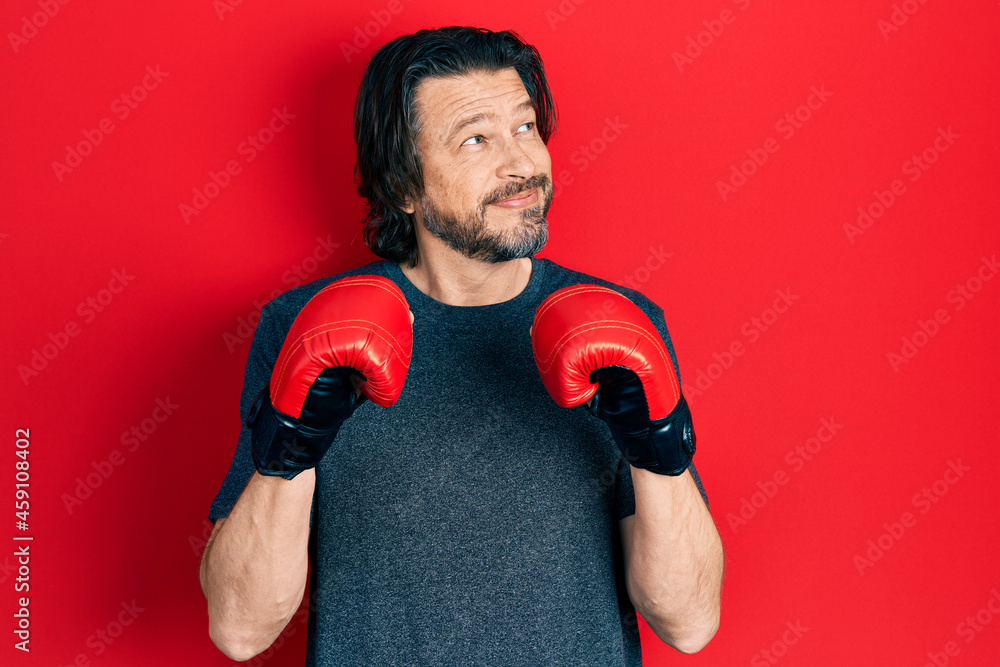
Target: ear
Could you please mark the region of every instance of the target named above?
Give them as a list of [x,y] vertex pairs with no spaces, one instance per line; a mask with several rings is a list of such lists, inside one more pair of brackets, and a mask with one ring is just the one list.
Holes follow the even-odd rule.
[[408,194],[403,197],[403,203],[398,209],[408,214],[412,215],[419,212],[420,206],[420,196],[411,194]]

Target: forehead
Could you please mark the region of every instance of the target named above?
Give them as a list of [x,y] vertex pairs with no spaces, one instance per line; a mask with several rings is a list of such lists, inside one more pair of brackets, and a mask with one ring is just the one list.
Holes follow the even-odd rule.
[[516,70],[510,68],[493,72],[478,71],[447,77],[434,77],[423,80],[418,86],[414,97],[418,123],[423,135],[425,130],[436,136],[447,135],[449,131],[470,117],[481,115],[501,118],[510,115],[525,102],[530,102],[530,98]]

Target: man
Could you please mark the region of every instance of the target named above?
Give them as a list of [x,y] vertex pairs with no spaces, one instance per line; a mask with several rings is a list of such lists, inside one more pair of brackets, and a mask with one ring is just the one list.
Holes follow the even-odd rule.
[[[200,568],[213,641],[231,658],[244,661],[269,647],[299,608],[308,573],[311,593],[306,664],[592,665],[641,664],[635,609],[664,641],[686,654],[701,649],[718,629],[722,546],[693,464],[694,437],[661,310],[641,294],[533,257],[547,242],[547,212],[553,193],[547,141],[555,127],[554,110],[538,52],[511,33],[446,27],[402,37],[379,49],[366,69],[356,104],[357,181],[369,205],[365,238],[381,261],[286,292],[264,307],[250,352],[240,409],[244,425],[229,472],[209,513],[215,525]],[[612,341],[626,361],[594,362],[594,348],[632,328],[653,361],[649,369],[636,369],[634,344]],[[626,325],[594,314],[593,302],[629,316]],[[590,367],[573,371],[566,350],[591,358]]]

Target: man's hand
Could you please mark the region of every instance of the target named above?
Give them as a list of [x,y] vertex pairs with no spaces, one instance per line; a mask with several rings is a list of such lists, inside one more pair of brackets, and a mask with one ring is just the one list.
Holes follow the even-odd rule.
[[302,599],[308,571],[309,520],[316,480],[313,468],[326,452],[341,425],[363,399],[388,407],[398,399],[408,370],[412,345],[412,317],[402,293],[394,283],[380,276],[356,276],[333,282],[315,295],[300,312],[286,336],[267,387],[258,396],[248,415],[254,461],[260,474],[252,477],[224,522],[220,518],[202,557],[201,581],[208,603],[210,637],[225,654],[235,660],[247,660],[267,648],[289,622]]
[[[659,333],[641,309],[617,292],[597,285],[578,285],[555,291],[538,307],[531,331],[533,352],[545,387],[559,406],[569,407],[588,402],[587,409],[607,422],[625,460],[631,463],[636,513],[621,520],[626,586],[630,599],[654,632],[666,643],[687,654],[706,646],[719,627],[723,553],[718,531],[690,473],[685,475],[696,447],[690,414],[670,357]],[[590,312],[614,312],[613,318],[594,320]]]
[[[587,402],[587,409],[607,423],[626,461],[634,466],[667,475],[679,475],[687,469],[695,450],[695,437],[691,417],[669,354],[656,328],[640,308],[616,291],[601,286],[584,284],[563,288],[548,296],[537,309],[531,331],[533,353],[544,385],[557,404],[567,408]],[[589,313],[606,311],[615,313],[614,318],[593,320]],[[610,300],[615,308],[607,307]]]
[[262,475],[292,478],[319,463],[343,423],[366,398],[384,407],[394,404],[401,393],[409,365],[412,347],[412,319],[404,296],[395,283],[381,276],[363,275],[336,280],[316,294],[302,309],[287,334],[271,375],[269,386],[258,395],[249,412],[247,424],[252,430],[252,455],[257,469]]

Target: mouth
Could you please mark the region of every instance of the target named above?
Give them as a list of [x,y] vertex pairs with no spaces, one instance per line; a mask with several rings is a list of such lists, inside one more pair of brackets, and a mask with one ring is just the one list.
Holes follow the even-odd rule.
[[520,208],[534,205],[538,200],[538,195],[537,188],[532,188],[516,194],[512,197],[495,202],[493,205],[508,208]]

